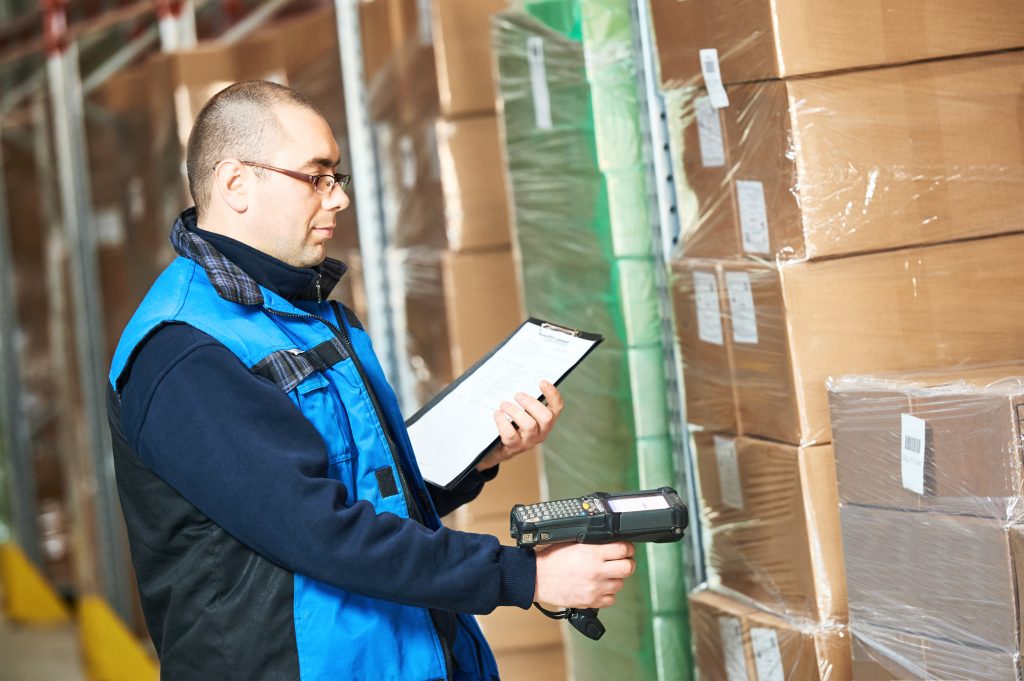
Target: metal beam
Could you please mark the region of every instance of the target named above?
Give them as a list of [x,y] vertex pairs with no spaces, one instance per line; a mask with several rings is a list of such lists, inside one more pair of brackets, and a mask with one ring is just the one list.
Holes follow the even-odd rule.
[[[643,76],[641,94],[647,105],[646,137],[649,142],[649,170],[656,196],[658,221],[655,226],[655,255],[660,267],[656,267],[666,361],[665,367],[668,391],[671,429],[680,489],[685,495],[690,509],[700,509],[696,483],[697,478],[686,421],[681,359],[675,335],[668,266],[679,234],[679,225],[675,185],[673,180],[665,104],[657,78],[657,59],[653,36],[648,0],[635,0],[634,14],[637,42],[637,65]],[[691,527],[687,537],[690,561],[686,565],[691,589],[707,579],[703,550],[702,530],[698,513],[691,513]]]
[[37,489],[31,452],[27,415],[22,408],[21,364],[18,349],[17,297],[15,286],[12,246],[2,143],[0,143],[0,484],[6,488],[7,508],[0,508],[0,543],[14,538],[25,553],[38,566],[43,565],[37,526]]
[[367,307],[367,327],[382,365],[397,394],[402,396],[398,346],[404,347],[404,339],[396,339],[390,304],[391,287],[385,250],[387,243],[384,220],[379,166],[370,116],[366,76],[364,71],[358,0],[335,0],[336,11],[354,189]]
[[99,558],[104,594],[111,605],[127,622],[132,620],[130,590],[132,583],[127,567],[128,553],[116,488],[110,434],[106,417],[106,349],[103,326],[104,319],[98,266],[97,247],[91,204],[91,186],[87,159],[82,85],[79,73],[77,45],[72,43],[62,50],[51,52],[47,58],[47,75],[53,115],[54,143],[57,161],[57,174],[64,231],[69,254],[77,362],[87,445],[92,463],[96,486],[96,529],[99,542]]

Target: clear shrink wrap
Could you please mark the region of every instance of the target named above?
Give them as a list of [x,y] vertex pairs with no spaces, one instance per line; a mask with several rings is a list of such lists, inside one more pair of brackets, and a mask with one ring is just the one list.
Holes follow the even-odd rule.
[[915,372],[840,377],[829,382],[850,609],[850,628],[854,638],[856,679],[1008,679],[1019,677],[1020,644],[1021,566],[1024,562],[1024,530],[1021,523],[1022,463],[1020,420],[1024,413],[1024,363],[1014,362]]
[[[664,355],[657,301],[656,276],[636,82],[629,3],[622,0],[551,0],[544,2],[517,2],[512,10],[496,15],[492,25],[500,115],[509,172],[510,201],[520,274],[528,314],[566,326],[603,334],[606,340],[562,385],[569,406],[543,448],[547,497],[563,498],[597,490],[621,490],[672,484],[676,480],[667,418]],[[571,633],[566,640],[573,677],[688,679],[691,675],[681,545],[640,546],[637,574],[627,582],[615,606],[601,613],[609,631],[598,644]]]
[[901,63],[1014,48],[1024,46],[1024,17],[1016,0],[980,0],[969,4],[956,0],[708,0],[651,0],[652,21],[658,46],[661,82],[665,85],[697,83],[710,67],[702,50],[715,49],[720,77],[725,84]]
[[[771,263],[747,260],[724,260],[717,262],[722,335],[735,394],[738,434],[804,445],[831,442],[832,434],[829,418],[826,382],[829,376],[924,369],[973,362],[1013,361],[1021,356],[1019,340],[1024,332],[1024,303],[1017,292],[1024,284],[1019,262],[1024,255],[1024,235],[1005,236],[890,251],[832,260]],[[721,352],[706,337],[715,317],[709,312],[701,313],[684,270],[694,262],[684,258],[677,266],[676,305],[677,333],[700,352]],[[719,400],[718,406],[707,406],[702,413],[714,415],[728,413],[728,392],[722,388],[723,382],[716,373],[709,381],[718,386],[707,398]],[[683,362],[695,363],[700,357],[693,351]],[[708,364],[703,371],[719,371]]]
[[1024,75],[1024,52],[1019,51],[800,78],[740,83],[722,88],[729,105],[718,108],[710,90],[694,86],[671,91],[666,95],[675,181],[680,199],[680,253],[692,257],[751,257],[772,260],[820,259],[1020,231],[1019,196],[1024,185],[1024,133],[1014,117],[1005,114],[1019,107],[1019,83]]

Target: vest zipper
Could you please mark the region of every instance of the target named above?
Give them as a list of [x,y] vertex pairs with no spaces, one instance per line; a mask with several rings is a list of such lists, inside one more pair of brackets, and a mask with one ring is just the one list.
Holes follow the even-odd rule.
[[[314,314],[298,314],[283,312],[264,307],[268,313],[281,317],[314,319],[328,326],[340,341],[351,358],[368,394],[377,417],[381,425],[395,464],[405,500],[413,520],[421,524],[426,525],[408,485],[396,442],[381,407],[377,396],[354,349],[347,331],[343,324],[339,327],[325,318]],[[445,680],[451,679],[450,671],[454,665],[448,641],[431,616],[431,621],[442,648],[445,666]],[[318,299],[320,286],[318,273],[317,283]]]

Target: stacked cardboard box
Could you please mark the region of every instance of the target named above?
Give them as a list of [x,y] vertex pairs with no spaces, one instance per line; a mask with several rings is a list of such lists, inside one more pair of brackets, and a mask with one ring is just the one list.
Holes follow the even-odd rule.
[[[712,585],[739,592],[791,621],[814,624],[843,623],[846,613],[840,528],[826,387],[828,376],[951,365],[967,361],[1011,360],[1021,356],[1014,338],[1024,329],[1012,318],[1022,306],[1011,292],[1024,281],[1013,264],[1024,252],[1018,195],[1024,184],[1021,130],[1008,111],[1016,110],[1024,52],[973,55],[1024,45],[1024,19],[1008,5],[964,6],[953,3],[911,3],[881,10],[848,3],[730,2],[651,0],[664,86],[668,88],[669,127],[681,221],[680,256],[673,265],[677,331],[683,357],[688,419],[694,430]],[[926,41],[905,40],[890,49],[884,37],[905,27],[938,26]],[[850,552],[877,550],[846,541],[847,566]],[[871,586],[884,590],[885,577]]]
[[[605,341],[566,380],[562,387],[570,406],[543,448],[548,498],[565,498],[588,491],[634,489],[675,483],[665,401],[665,372],[651,236],[649,206],[635,74],[631,60],[632,36],[628,2],[617,0],[527,2],[495,18],[493,35],[516,240],[526,306],[531,316],[605,335]],[[614,607],[601,614],[608,631],[598,646],[571,631],[567,643],[573,678],[688,678],[691,672],[680,544],[642,547],[636,576],[628,580]]]
[[1017,677],[1020,646],[1020,567],[1024,561],[1024,530],[1021,526],[1022,493],[1021,406],[1024,402],[1024,365],[1017,363],[922,373],[846,377],[829,383],[850,597],[851,623],[859,679],[942,678],[1000,679]]
[[690,593],[689,599],[696,660],[703,680],[710,681],[753,681],[775,679],[794,681],[809,679],[845,680],[859,677],[851,676],[848,632],[839,625],[800,625],[757,608],[750,604],[709,590]]
[[504,3],[435,0],[428,15],[415,0],[374,0],[360,5],[365,61],[378,153],[383,170],[384,216],[389,247],[388,264],[400,337],[404,335],[415,402],[424,403],[506,336],[519,321],[499,147],[490,76],[488,17]]
[[[424,402],[488,352],[522,322],[510,242],[509,220],[490,65],[490,15],[506,6],[503,0],[433,0],[429,15],[421,14],[418,3],[401,0],[377,0],[361,4],[364,47],[378,147],[384,171],[385,215],[388,230],[390,275],[396,291],[392,303],[403,326],[418,402]],[[528,650],[545,656],[547,679],[565,678],[560,626],[536,612],[502,608],[478,619],[504,675],[514,679]],[[529,453],[502,465],[499,476],[487,485],[479,498],[444,521],[455,529],[492,534],[509,544],[508,515],[514,503],[541,499],[537,455]]]

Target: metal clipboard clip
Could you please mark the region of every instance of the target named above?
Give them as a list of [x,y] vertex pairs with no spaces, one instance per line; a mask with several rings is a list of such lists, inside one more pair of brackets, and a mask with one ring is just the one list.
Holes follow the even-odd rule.
[[581,336],[578,330],[545,322],[540,325],[539,335],[557,342],[568,342],[564,336],[577,337]]

